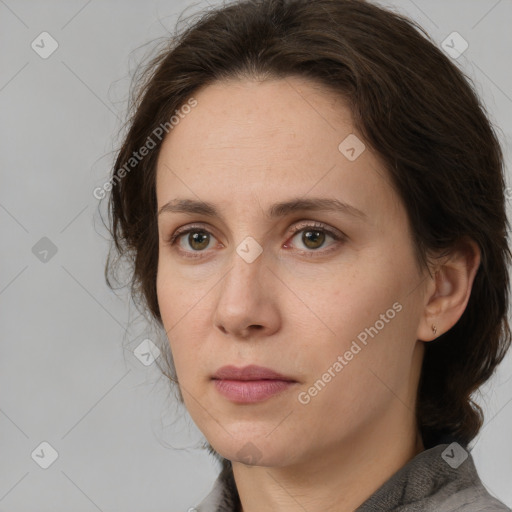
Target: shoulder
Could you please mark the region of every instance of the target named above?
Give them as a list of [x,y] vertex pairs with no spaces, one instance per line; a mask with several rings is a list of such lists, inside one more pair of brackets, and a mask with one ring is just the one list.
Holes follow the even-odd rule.
[[410,512],[512,512],[508,507],[490,494],[481,481],[476,470],[470,451],[458,443],[454,442],[449,444],[439,444],[419,454],[382,485],[356,512],[375,512],[379,511]]
[[[435,510],[441,512],[512,512],[510,508],[490,494],[480,479],[470,452],[456,442],[440,445],[431,450],[431,457],[426,457],[426,461],[432,463],[434,455],[437,460],[434,464],[442,479],[442,484],[438,490]],[[465,454],[456,464],[450,464],[452,458],[458,452]],[[439,458],[444,459],[442,464]]]
[[436,510],[443,512],[511,512],[510,508],[490,495],[481,483],[474,487],[465,489],[455,493],[437,505]]

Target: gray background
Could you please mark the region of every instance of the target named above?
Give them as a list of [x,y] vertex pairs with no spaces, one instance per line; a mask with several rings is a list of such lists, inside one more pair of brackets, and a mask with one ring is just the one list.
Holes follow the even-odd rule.
[[[55,1],[0,0],[0,173],[0,222],[2,235],[0,277],[1,344],[0,349],[0,511],[19,512],[74,511],[179,512],[196,505],[209,490],[219,468],[199,447],[201,436],[170,393],[155,364],[145,366],[132,351],[150,335],[124,294],[115,296],[104,284],[103,269],[108,245],[92,190],[107,181],[124,115],[131,73],[149,48],[141,45],[173,32],[178,16],[188,6],[185,16],[208,6],[208,2],[91,0]],[[512,0],[448,1],[403,0],[383,2],[419,21],[439,46],[453,30],[459,32],[470,46],[456,61],[474,81],[499,132],[510,172],[512,137],[512,31]],[[477,400],[485,402],[486,424],[471,450],[481,477],[490,492],[512,506],[512,357],[510,353],[493,380],[483,388]],[[52,55],[43,60],[30,46],[46,30],[60,45]],[[45,470],[36,462],[44,440],[58,452],[58,458]],[[40,253],[47,246],[49,238],[58,252]]]

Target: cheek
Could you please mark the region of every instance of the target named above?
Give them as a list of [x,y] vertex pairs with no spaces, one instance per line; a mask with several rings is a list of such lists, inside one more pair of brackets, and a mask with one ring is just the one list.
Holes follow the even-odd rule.
[[204,285],[204,281],[196,282],[182,275],[177,265],[172,264],[164,259],[164,263],[159,263],[156,282],[157,297],[163,324],[167,335],[179,381],[188,388],[192,386],[196,376],[201,375],[202,362],[206,360],[202,354],[208,348],[204,342],[206,334],[205,330],[206,322],[205,318],[209,318],[208,307],[208,295],[211,285]]
[[389,372],[394,377],[401,364],[408,364],[415,344],[415,322],[418,316],[417,296],[411,292],[421,279],[413,259],[407,251],[392,253],[390,247],[383,248],[360,258],[330,274],[314,288],[307,288],[304,282],[297,281],[294,288],[310,308],[302,307],[298,316],[304,315],[301,325],[303,329],[301,352],[308,354],[307,363],[312,372],[309,377],[316,380],[329,368],[333,366],[340,355],[346,363],[342,373],[351,373],[350,387],[373,368],[380,374]]
[[170,267],[159,263],[156,282],[157,298],[164,328],[166,332],[171,349],[175,366],[178,373],[178,378],[181,372],[181,368],[186,362],[187,351],[183,351],[183,336],[184,328],[187,322],[187,311],[191,309],[192,299],[186,292],[188,288],[183,280],[177,279],[175,274]]
[[157,297],[162,317],[167,329],[178,327],[181,323],[187,323],[189,315],[194,315],[197,307],[201,308],[201,303],[207,294],[210,287],[203,280],[185,275],[178,265],[170,258],[164,254],[159,256],[159,262],[157,271],[156,286]]
[[311,279],[298,276],[293,281],[289,279],[290,285],[300,300],[290,295],[290,299],[301,316],[306,315],[310,320],[311,329],[316,331],[327,339],[340,338],[345,340],[356,337],[359,333],[379,320],[381,315],[389,311],[388,316],[394,318],[396,312],[393,308],[394,303],[404,301],[404,292],[415,277],[404,265],[398,265],[381,257],[375,258],[366,256],[355,259],[351,262],[338,265],[328,273],[314,275]]

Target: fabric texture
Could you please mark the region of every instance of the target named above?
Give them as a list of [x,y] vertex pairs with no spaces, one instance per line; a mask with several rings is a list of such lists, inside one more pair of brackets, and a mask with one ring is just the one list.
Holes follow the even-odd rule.
[[[471,454],[457,442],[439,444],[420,453],[399,470],[362,504],[354,512],[427,512],[512,512],[507,506],[489,494],[478,476]],[[239,512],[239,499],[232,470],[224,470],[217,479],[211,492],[195,509],[199,512]]]

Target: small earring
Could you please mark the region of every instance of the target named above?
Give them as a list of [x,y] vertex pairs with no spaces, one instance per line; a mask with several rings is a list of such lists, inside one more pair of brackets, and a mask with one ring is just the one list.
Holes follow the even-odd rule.
[[437,327],[434,325],[432,325],[432,330],[435,336],[437,333]]

